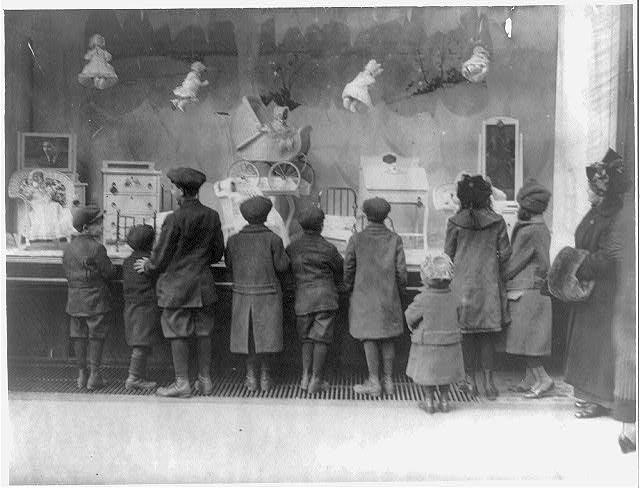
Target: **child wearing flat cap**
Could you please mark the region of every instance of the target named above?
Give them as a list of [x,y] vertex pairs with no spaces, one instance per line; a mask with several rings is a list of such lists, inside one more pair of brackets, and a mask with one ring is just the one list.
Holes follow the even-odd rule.
[[[379,396],[383,389],[385,394],[392,395],[395,390],[392,376],[395,353],[394,339],[403,333],[403,314],[401,301],[407,282],[407,274],[404,250],[400,236],[386,227],[384,223],[391,209],[388,201],[377,197],[365,201],[362,206],[368,222],[365,229],[351,237],[347,246],[344,265],[344,276],[345,288],[350,292],[349,323],[350,334],[356,339],[362,341],[365,352],[369,376],[365,383],[353,386],[356,393],[374,396]],[[380,379],[380,358],[382,354],[382,385]]]
[[149,258],[155,238],[155,230],[149,225],[135,225],[128,231],[126,239],[128,244],[134,251],[123,261],[123,285],[125,338],[127,343],[132,349],[128,377],[125,383],[125,389],[150,389],[156,386],[155,382],[145,380],[147,359],[151,352],[152,346],[160,340],[160,312],[155,291],[155,279],[149,275],[137,273],[134,267],[137,260],[143,258]]
[[541,358],[551,354],[551,336],[552,314],[550,297],[540,294],[550,266],[549,250],[550,244],[550,233],[542,215],[548,205],[551,193],[536,181],[532,179],[527,181],[519,191],[516,198],[519,205],[518,220],[514,226],[511,238],[513,252],[507,266],[505,274],[509,308],[512,323],[506,330],[506,353],[522,357],[526,366],[524,378],[515,390],[524,393],[526,398],[540,398],[552,389],[554,384],[544,368]]
[[242,354],[246,356],[246,377],[245,386],[250,391],[256,391],[258,387],[257,367],[260,366],[260,380],[259,387],[266,392],[273,386],[270,371],[271,355],[283,351],[283,308],[280,275],[289,271],[289,259],[285,251],[282,239],[265,226],[267,216],[272,207],[272,201],[265,197],[257,196],[244,201],[240,206],[241,214],[248,223],[236,234],[229,237],[225,254],[225,264],[232,275],[233,283],[232,321],[231,326],[230,349],[232,353]]
[[458,301],[458,317],[463,337],[463,354],[467,376],[466,385],[473,395],[477,394],[476,371],[481,369],[483,373],[482,380],[487,399],[495,400],[499,393],[493,381],[495,346],[503,327],[509,323],[506,293],[504,283],[504,270],[511,253],[506,224],[502,216],[493,211],[491,203],[492,184],[480,174],[472,176],[463,174],[457,185],[457,194],[460,204],[458,212],[448,219],[446,231],[444,251],[454,263],[454,276],[452,282],[452,291]]
[[[105,385],[100,370],[103,346],[110,323],[109,314],[111,310],[110,297],[108,286],[110,281],[115,278],[115,271],[104,247],[100,242],[102,231],[102,219],[103,213],[97,206],[84,206],[72,208],[73,226],[80,233],[65,247],[62,263],[68,282],[68,294],[66,311],[70,318],[70,335],[73,342],[76,359],[79,371],[77,383],[78,388],[97,389]],[[88,355],[89,373],[87,375],[87,357]]]
[[328,385],[323,380],[323,369],[328,348],[333,339],[335,316],[338,309],[338,292],[343,286],[343,259],[335,246],[324,239],[321,235],[324,219],[324,212],[313,204],[301,209],[298,219],[304,233],[288,246],[286,251],[290,259],[296,287],[295,296],[295,308],[297,329],[302,345],[302,373],[301,388],[312,395]]
[[[426,402],[418,404],[419,408],[429,413],[434,413],[438,409],[446,413],[449,409],[447,398],[450,384],[458,382],[464,378],[464,370],[461,343],[461,335],[457,319],[457,301],[449,287],[453,274],[453,264],[446,253],[427,257],[420,267],[420,274],[425,286],[414,299],[405,312],[405,317],[411,333],[411,345],[406,373],[415,383],[426,386]],[[437,388],[439,392],[439,401],[435,394]]]
[[162,310],[161,325],[164,336],[170,341],[176,381],[165,388],[158,388],[157,395],[171,397],[190,397],[192,393],[189,378],[189,348],[188,339],[195,336],[197,340],[197,361],[198,373],[194,389],[204,395],[210,395],[214,388],[210,376],[211,354],[211,332],[214,326],[214,305],[217,299],[211,265],[219,261],[224,253],[224,243],[220,219],[217,212],[203,205],[198,198],[199,189],[206,180],[206,175],[194,169],[181,167],[169,170],[167,176],[172,183],[171,193],[176,197],[179,207],[164,220],[159,239],[149,258],[140,258],[134,264],[136,271],[157,278],[156,289],[158,305]]

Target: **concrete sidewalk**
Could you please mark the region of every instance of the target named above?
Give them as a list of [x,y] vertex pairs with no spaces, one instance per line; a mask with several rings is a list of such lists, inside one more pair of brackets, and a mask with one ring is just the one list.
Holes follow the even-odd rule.
[[9,393],[10,449],[9,479],[12,484],[63,483],[143,483],[286,482],[367,482],[526,481],[541,484],[563,481],[575,484],[637,485],[637,458],[633,455],[622,455],[616,442],[620,424],[608,418],[575,420],[570,398],[515,402],[506,397],[496,402],[455,404],[452,413],[428,415],[406,402],[361,403],[322,401],[198,398],[184,400],[108,395],[89,395]]

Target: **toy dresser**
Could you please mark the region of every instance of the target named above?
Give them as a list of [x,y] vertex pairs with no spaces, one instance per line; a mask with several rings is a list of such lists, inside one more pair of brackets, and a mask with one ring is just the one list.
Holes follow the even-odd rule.
[[156,215],[160,210],[161,181],[160,180],[161,172],[156,170],[153,162],[123,161],[103,161],[102,169],[103,179],[103,209],[105,210],[103,240],[105,245],[117,245],[125,240],[127,231],[131,226],[144,223],[155,226]]

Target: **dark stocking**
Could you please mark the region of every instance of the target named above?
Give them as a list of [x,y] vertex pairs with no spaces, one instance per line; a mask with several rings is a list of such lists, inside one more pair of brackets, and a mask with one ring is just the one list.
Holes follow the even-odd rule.
[[189,347],[187,341],[184,339],[172,339],[171,344],[172,356],[176,380],[188,380],[188,369]]
[[204,337],[197,337],[197,342],[198,373],[200,377],[209,378],[210,376],[211,356],[212,352],[211,339],[209,335]]
[[309,378],[310,372],[312,367],[314,352],[314,343],[309,341],[310,342],[302,342],[302,372],[303,378]]
[[87,339],[80,338],[75,339],[73,344],[74,346],[74,350],[76,359],[76,363],[79,369],[86,369],[87,365],[87,349],[88,343]]
[[313,344],[313,377],[317,378],[318,380],[322,379],[323,369],[327,353],[328,347],[326,344],[317,342]]
[[149,348],[141,346],[133,346],[129,369],[129,376],[135,378],[144,378],[146,375],[146,367],[147,357],[149,352]]

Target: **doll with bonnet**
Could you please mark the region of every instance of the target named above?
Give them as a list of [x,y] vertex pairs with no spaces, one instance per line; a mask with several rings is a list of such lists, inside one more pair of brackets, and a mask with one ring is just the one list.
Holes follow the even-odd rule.
[[374,108],[368,90],[370,85],[374,84],[377,76],[383,72],[383,67],[372,58],[367,64],[362,72],[361,72],[349,83],[345,87],[342,94],[343,106],[352,112],[357,112],[360,105],[363,105],[370,109]]
[[83,58],[88,62],[78,76],[79,83],[86,87],[94,87],[101,90],[114,86],[117,82],[118,78],[113,67],[109,63],[112,58],[111,54],[105,49],[105,40],[103,36],[99,34],[94,34],[89,41],[89,49]]
[[180,85],[173,90],[173,92],[176,97],[170,101],[173,109],[178,109],[184,112],[184,107],[190,103],[197,103],[198,101],[197,95],[200,88],[206,86],[209,84],[208,80],[201,81],[201,76],[206,70],[206,66],[202,63],[198,61],[191,64],[191,70]]

